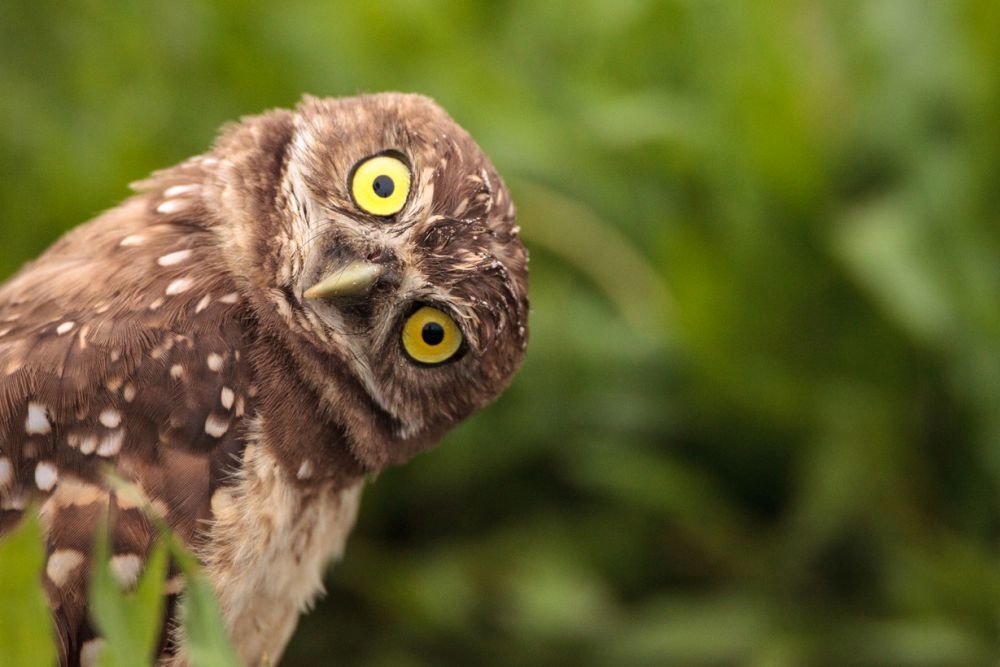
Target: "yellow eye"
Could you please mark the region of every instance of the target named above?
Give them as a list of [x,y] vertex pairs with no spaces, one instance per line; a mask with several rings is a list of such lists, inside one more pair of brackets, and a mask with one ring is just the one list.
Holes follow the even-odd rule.
[[439,364],[451,358],[459,351],[463,338],[462,333],[452,318],[440,310],[425,305],[412,314],[404,324],[402,332],[402,344],[408,356],[415,361],[424,364]]
[[406,164],[397,158],[387,155],[379,155],[361,162],[353,172],[351,183],[351,193],[357,205],[365,212],[379,216],[390,216],[399,212],[406,202],[410,185],[410,171]]

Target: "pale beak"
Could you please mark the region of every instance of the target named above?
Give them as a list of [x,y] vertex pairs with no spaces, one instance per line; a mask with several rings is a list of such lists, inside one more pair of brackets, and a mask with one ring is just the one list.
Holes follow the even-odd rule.
[[357,260],[337,269],[316,284],[307,289],[303,294],[303,298],[324,298],[342,296],[356,296],[366,294],[370,289],[386,271],[386,265]]

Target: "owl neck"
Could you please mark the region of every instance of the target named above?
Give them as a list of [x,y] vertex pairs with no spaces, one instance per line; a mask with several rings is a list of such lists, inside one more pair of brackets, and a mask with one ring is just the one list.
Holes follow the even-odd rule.
[[346,489],[374,471],[355,455],[347,428],[324,407],[320,397],[299,371],[303,361],[299,350],[294,349],[284,337],[270,332],[266,326],[252,326],[247,329],[247,345],[254,369],[254,383],[257,392],[254,405],[260,439],[289,477],[304,486],[323,485]]

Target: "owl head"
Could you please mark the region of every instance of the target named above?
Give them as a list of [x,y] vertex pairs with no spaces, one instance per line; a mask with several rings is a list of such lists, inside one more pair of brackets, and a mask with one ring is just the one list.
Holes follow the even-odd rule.
[[291,369],[317,400],[306,400],[290,391],[284,409],[299,419],[324,419],[342,429],[352,456],[368,471],[405,460],[434,443],[448,429],[505,389],[522,360],[527,340],[527,256],[514,221],[515,210],[502,179],[471,137],[431,100],[417,95],[380,94],[338,99],[305,98],[295,111],[274,111],[227,128],[212,151],[219,164],[215,189],[217,224],[225,264],[250,297],[258,329],[281,354],[284,371]]

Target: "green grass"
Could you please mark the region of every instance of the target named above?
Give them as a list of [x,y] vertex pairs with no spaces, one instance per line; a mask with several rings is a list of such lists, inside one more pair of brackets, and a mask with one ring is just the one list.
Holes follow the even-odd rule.
[[[175,538],[162,528],[160,538],[146,560],[142,574],[132,590],[124,590],[115,579],[110,566],[110,548],[106,524],[98,530],[92,551],[94,563],[89,580],[89,605],[91,622],[104,641],[100,661],[101,667],[135,667],[152,666],[162,633],[165,602],[164,591],[168,560],[174,560],[184,579],[184,615],[182,620],[189,660],[193,667],[238,667],[240,663],[227,639],[211,586],[201,573],[195,559]],[[45,563],[41,526],[36,512],[31,510],[15,531],[0,540],[0,593],[4,602],[0,607],[0,665],[42,666],[56,664],[56,646],[49,612],[40,583]]]

